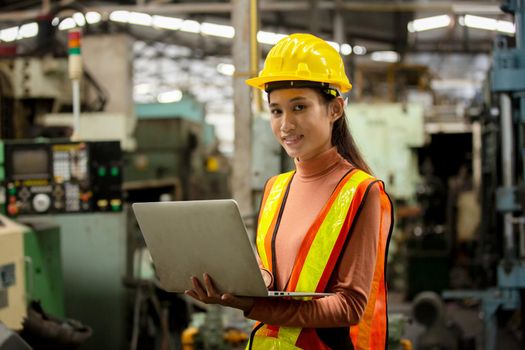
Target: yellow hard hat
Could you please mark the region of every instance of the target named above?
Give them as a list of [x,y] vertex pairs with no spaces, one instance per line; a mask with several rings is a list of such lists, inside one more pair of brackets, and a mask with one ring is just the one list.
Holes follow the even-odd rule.
[[320,86],[332,87],[338,90],[342,93],[349,91],[352,87],[345,73],[343,60],[337,51],[329,44],[325,41],[311,34],[296,33],[288,36],[282,39],[271,49],[266,58],[263,69],[257,77],[246,80],[246,83],[251,86],[266,91],[272,83],[279,82],[289,82],[291,87],[303,87],[308,85],[302,84],[294,84],[294,82],[308,82],[321,83]]

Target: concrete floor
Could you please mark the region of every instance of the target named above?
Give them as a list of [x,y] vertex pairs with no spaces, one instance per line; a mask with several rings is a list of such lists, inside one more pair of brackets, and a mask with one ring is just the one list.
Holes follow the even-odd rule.
[[[458,302],[447,302],[446,306],[447,320],[454,322],[462,331],[464,338],[473,338],[476,350],[490,350],[492,349],[484,349],[482,313],[480,311],[480,305],[463,305]],[[412,314],[412,303],[403,301],[402,295],[395,293],[389,293],[389,314],[398,313],[405,315],[408,319],[403,338],[409,339],[412,342],[414,350],[418,350],[418,337],[425,331],[425,327],[414,320]],[[522,348],[518,339],[519,328],[519,317],[509,314],[506,323],[506,327],[498,330],[496,350],[517,350]]]

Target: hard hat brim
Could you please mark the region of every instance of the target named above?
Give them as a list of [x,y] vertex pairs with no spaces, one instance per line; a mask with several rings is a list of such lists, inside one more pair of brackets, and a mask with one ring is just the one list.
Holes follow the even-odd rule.
[[[305,79],[301,79],[294,75],[286,75],[288,76],[282,75],[284,76],[278,76],[256,77],[245,80],[246,84],[255,88],[265,91],[265,84],[273,82],[284,81],[316,81],[318,80]],[[321,81],[321,82],[330,84],[337,88],[341,93],[349,92],[352,88],[352,84],[348,83],[349,84],[339,81]]]

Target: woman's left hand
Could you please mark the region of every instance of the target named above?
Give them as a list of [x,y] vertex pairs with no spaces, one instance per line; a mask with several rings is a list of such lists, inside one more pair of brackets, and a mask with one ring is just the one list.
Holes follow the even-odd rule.
[[206,273],[203,275],[204,285],[203,287],[200,282],[196,277],[192,277],[193,289],[185,291],[185,294],[207,304],[217,304],[240,309],[246,312],[250,310],[254,303],[254,298],[248,297],[238,297],[228,293],[224,294],[220,294],[215,287],[212,278]]

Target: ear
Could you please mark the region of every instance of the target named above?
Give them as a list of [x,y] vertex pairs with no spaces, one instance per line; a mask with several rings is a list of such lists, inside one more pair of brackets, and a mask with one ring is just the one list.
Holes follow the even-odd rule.
[[340,118],[341,118],[344,112],[344,99],[340,96],[338,96],[330,102],[330,106],[329,111],[332,124],[333,123],[339,119]]

